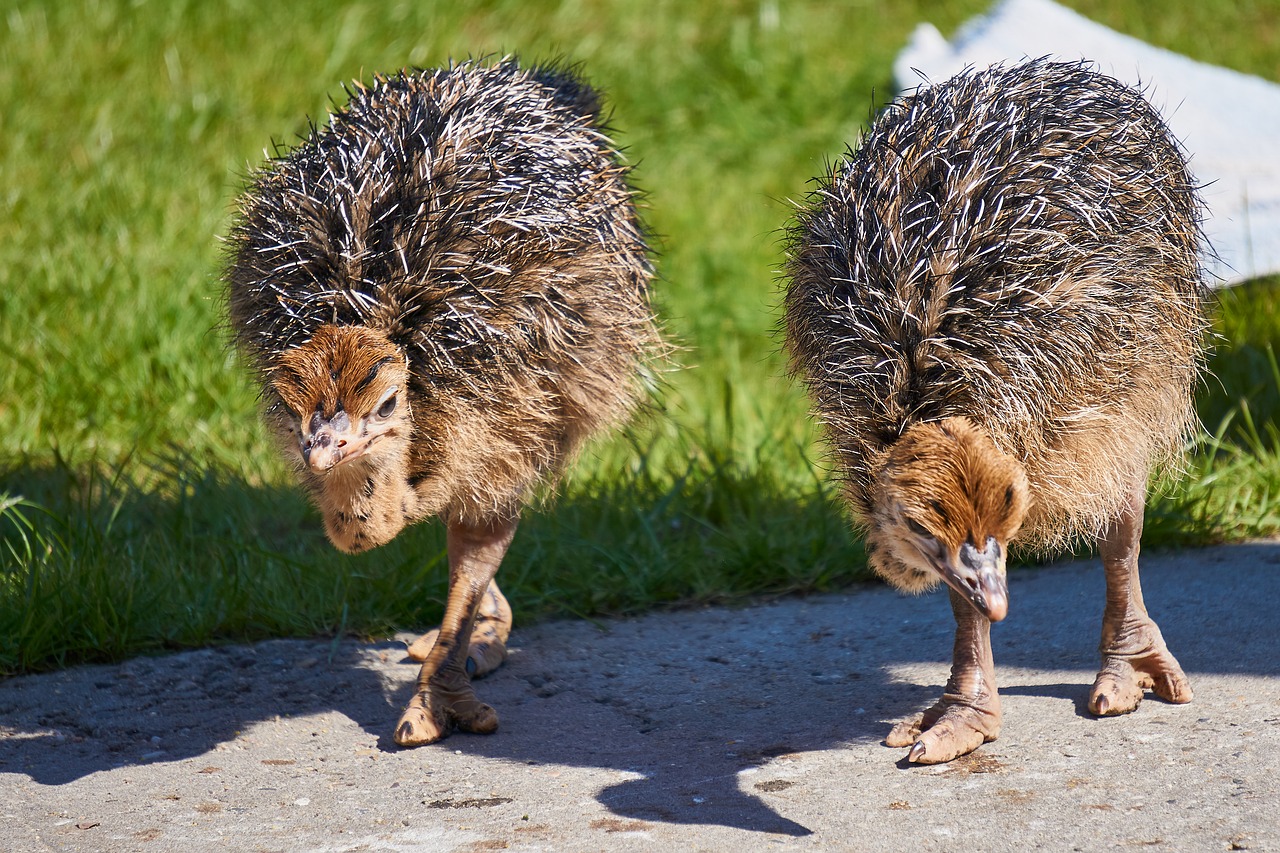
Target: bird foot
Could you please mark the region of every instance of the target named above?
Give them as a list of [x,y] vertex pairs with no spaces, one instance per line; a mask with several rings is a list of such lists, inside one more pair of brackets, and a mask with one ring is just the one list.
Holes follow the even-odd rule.
[[432,678],[429,690],[416,693],[396,724],[394,739],[399,746],[408,747],[423,745],[443,739],[455,728],[477,734],[490,734],[497,730],[499,723],[497,712],[490,706],[477,698],[466,676],[459,673],[446,678]]
[[[478,624],[472,634],[465,666],[468,675],[472,678],[480,678],[494,671],[504,663],[507,655],[507,648],[492,624]],[[413,642],[407,649],[407,656],[416,661],[425,662],[435,644],[440,632],[438,628],[426,633]]]
[[[480,678],[495,670],[503,664],[507,655],[506,642],[510,634],[513,618],[509,604],[495,582],[491,581],[479,603],[474,624],[470,634],[468,654],[464,664],[467,675],[471,678]],[[426,662],[440,635],[440,629],[436,628],[424,634],[408,647],[407,653],[410,658],[422,662]]]
[[943,763],[973,751],[984,743],[995,740],[1000,732],[1001,713],[997,702],[994,706],[979,703],[969,704],[944,697],[933,707],[921,714],[896,724],[884,741],[886,745],[892,747],[911,747],[907,757],[910,763],[929,764]]
[[1170,703],[1183,704],[1192,701],[1193,693],[1188,680],[1176,659],[1168,650],[1154,621],[1146,619],[1127,630],[1119,632],[1115,641],[1103,653],[1103,665],[1093,685],[1088,706],[1091,713],[1100,716],[1120,715],[1135,710],[1143,699],[1144,691],[1149,689]]

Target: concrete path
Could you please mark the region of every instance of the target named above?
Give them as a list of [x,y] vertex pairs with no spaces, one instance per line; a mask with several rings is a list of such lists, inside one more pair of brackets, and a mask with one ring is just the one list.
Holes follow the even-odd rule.
[[881,742],[892,722],[935,701],[947,676],[952,624],[945,594],[910,600],[880,587],[737,609],[717,608],[604,623],[558,622],[517,630],[509,664],[480,684],[480,695],[500,711],[503,727],[493,736],[456,735],[436,745],[400,752],[389,735],[417,671],[398,643],[276,641],[91,667],[0,682],[0,851],[182,851],[793,850],[924,851],[1280,849],[1280,543],[1267,543],[1145,556],[1143,574],[1148,605],[1192,680],[1197,699],[1184,707],[1149,699],[1131,716],[1096,721],[1083,708],[1094,672],[1103,587],[1101,568],[1090,561],[1017,571],[1012,575],[1010,617],[992,631],[1005,715],[1001,739],[950,765],[912,768]]

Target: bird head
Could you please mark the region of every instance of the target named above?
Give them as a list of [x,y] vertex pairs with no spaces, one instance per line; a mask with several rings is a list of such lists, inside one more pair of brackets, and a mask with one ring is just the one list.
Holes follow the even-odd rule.
[[407,395],[409,374],[405,354],[383,334],[361,326],[324,325],[307,343],[281,354],[271,377],[271,384],[287,411],[285,427],[295,435],[302,461],[312,472],[323,475],[361,460],[377,463],[380,457],[401,455],[412,431]]
[[965,418],[949,418],[941,421],[911,425],[890,449],[875,484],[867,537],[869,559],[878,571],[901,588],[918,591],[942,580],[994,623],[1006,617],[1008,606],[1006,571],[1007,543],[1018,533],[1029,507],[1029,488],[1024,468],[1018,460],[998,449],[988,434]]

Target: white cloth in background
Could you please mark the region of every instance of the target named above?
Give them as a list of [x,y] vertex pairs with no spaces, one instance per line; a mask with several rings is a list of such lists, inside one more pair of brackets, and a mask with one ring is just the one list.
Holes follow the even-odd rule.
[[986,14],[965,23],[949,44],[932,24],[919,24],[893,66],[898,87],[906,92],[926,80],[938,83],[970,65],[977,67],[1044,56],[1071,61],[1083,58],[1093,61],[1102,72],[1142,89],[1191,156],[1191,169],[1204,188],[1203,197],[1209,209],[1205,230],[1219,258],[1206,260],[1209,270],[1225,285],[1280,271],[1280,85],[1224,68],[1201,63],[1110,30],[1048,0],[1002,0]]

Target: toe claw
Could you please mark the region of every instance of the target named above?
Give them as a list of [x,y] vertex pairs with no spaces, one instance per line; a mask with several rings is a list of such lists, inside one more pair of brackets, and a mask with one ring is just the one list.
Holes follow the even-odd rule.
[[439,740],[448,734],[448,726],[433,719],[433,715],[428,710],[420,701],[415,700],[405,709],[395,729],[394,740],[399,746],[406,747],[420,746]]
[[1104,642],[1102,650],[1102,663],[1090,697],[1090,710],[1100,716],[1121,715],[1135,710],[1142,702],[1145,691],[1150,691],[1164,700],[1177,704],[1191,701],[1193,696],[1190,684],[1177,660],[1167,647],[1157,625],[1144,612],[1124,618],[1116,617],[1104,621]]
[[[985,704],[980,705],[944,700],[924,714],[917,726],[911,726],[916,720],[898,724],[885,741],[890,745],[911,746],[906,758],[909,763],[930,765],[947,762],[973,751],[984,743],[996,740],[1000,729],[1000,714],[998,700],[992,696]],[[915,729],[915,738],[905,739],[910,727]]]

